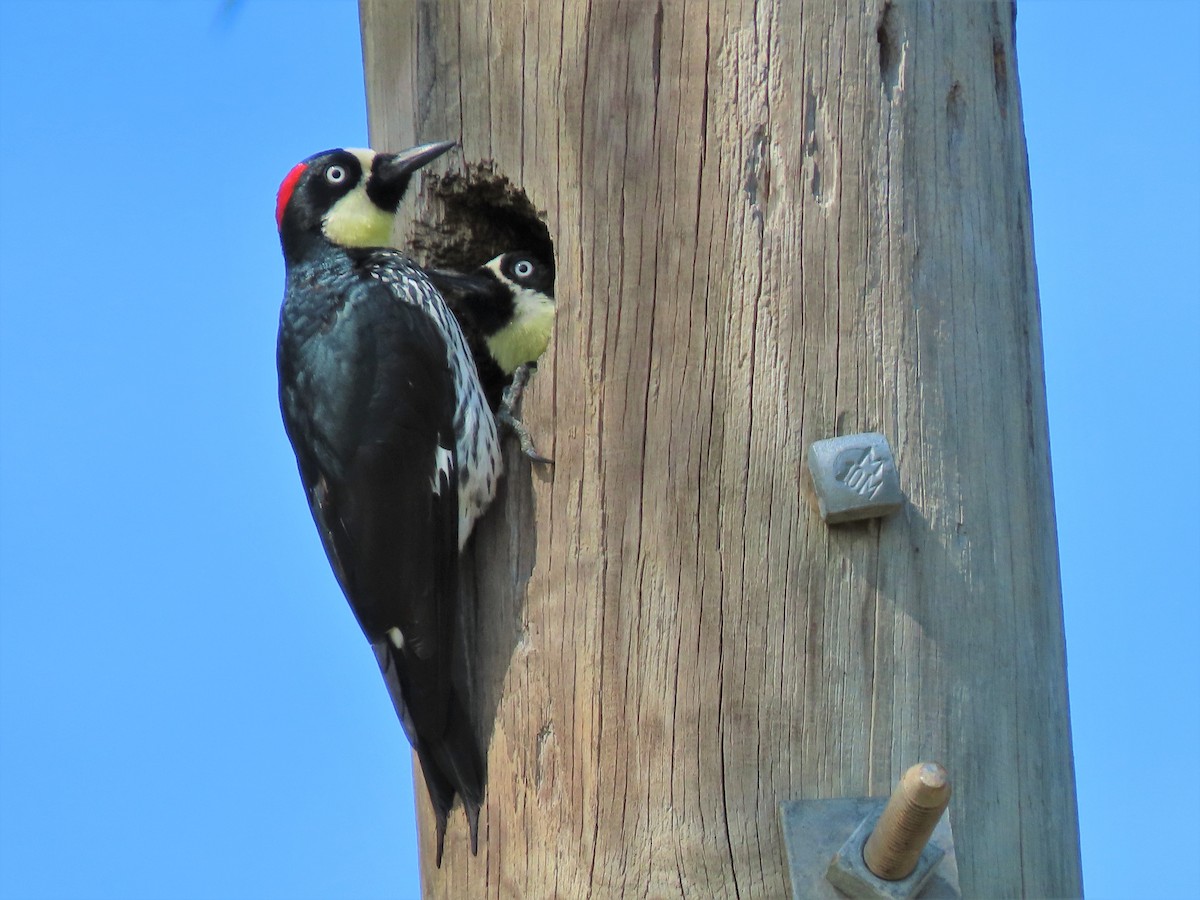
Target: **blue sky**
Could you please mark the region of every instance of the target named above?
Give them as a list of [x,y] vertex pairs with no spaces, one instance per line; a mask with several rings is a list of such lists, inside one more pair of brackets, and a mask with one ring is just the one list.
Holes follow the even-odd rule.
[[[222,18],[220,2],[0,2],[0,725],[0,898],[395,898],[418,894],[409,749],[390,711],[373,661],[331,578],[306,509],[276,408],[274,347],[282,269],[272,219],[275,186],[295,160],[330,145],[365,145],[367,130],[355,3],[248,0]],[[1034,199],[1086,887],[1091,898],[1196,896],[1191,867],[1200,851],[1200,527],[1200,492],[1191,455],[1200,442],[1200,3],[1028,0],[1019,5],[1018,44]]]

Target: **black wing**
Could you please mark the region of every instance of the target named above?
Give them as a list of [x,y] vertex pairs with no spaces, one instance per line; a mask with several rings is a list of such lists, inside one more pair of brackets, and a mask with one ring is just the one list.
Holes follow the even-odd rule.
[[285,313],[279,348],[281,403],[315,522],[337,578],[373,648],[397,712],[420,760],[437,819],[439,865],[447,818],[456,792],[464,798],[474,850],[483,788],[482,766],[470,720],[452,684],[458,594],[459,516],[455,423],[456,396],[444,338],[436,324],[419,306],[405,303],[384,282],[356,280],[313,312]]
[[443,732],[450,685],[450,662],[457,596],[458,508],[454,429],[455,393],[444,342],[434,322],[418,308],[399,301],[382,282],[357,282],[347,288],[323,323],[306,341],[280,342],[281,402],[311,509],[332,566],[362,628],[372,643],[387,639],[394,647],[408,711],[418,734],[433,736]]

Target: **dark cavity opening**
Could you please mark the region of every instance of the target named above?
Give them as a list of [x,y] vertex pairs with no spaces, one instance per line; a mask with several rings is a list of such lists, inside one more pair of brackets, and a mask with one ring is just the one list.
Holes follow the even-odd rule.
[[408,249],[417,261],[426,266],[469,272],[503,252],[527,251],[553,268],[554,248],[543,213],[537,210],[522,190],[496,171],[491,163],[467,163],[464,171],[441,174],[425,173],[423,184],[428,201],[427,213],[415,225]]

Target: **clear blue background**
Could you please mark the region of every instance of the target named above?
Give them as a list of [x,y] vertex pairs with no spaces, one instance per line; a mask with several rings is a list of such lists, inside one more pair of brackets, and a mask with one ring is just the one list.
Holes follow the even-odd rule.
[[[0,2],[0,896],[7,898],[395,898],[418,894],[410,756],[368,651],[333,582],[308,515],[277,411],[273,352],[282,269],[272,218],[275,186],[294,161],[320,148],[367,143],[357,11],[353,2],[170,2]],[[1091,898],[1196,897],[1195,865],[1200,851],[1200,533],[1197,528],[1200,397],[1200,6],[1193,2],[1029,2],[1018,9],[1019,60],[1033,183],[1086,885]]]

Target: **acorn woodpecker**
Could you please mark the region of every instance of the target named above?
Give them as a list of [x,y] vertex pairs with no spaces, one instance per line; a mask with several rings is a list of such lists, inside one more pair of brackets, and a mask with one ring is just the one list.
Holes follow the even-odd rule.
[[398,251],[387,247],[395,215],[413,172],[455,145],[448,142],[420,146],[395,154],[339,149],[316,154],[292,168],[278,191],[276,215],[287,273],[277,349],[281,409],[311,510],[332,568],[377,658],[397,713],[419,759],[437,821],[437,862],[440,867],[447,820],[455,795],[461,796],[470,827],[472,851],[477,853],[478,817],[484,790],[484,766],[466,705],[450,675],[458,621],[459,556],[475,522],[493,499],[502,464],[496,427],[462,331],[428,276]]
[[436,269],[427,272],[455,314],[468,340],[488,403],[500,422],[509,426],[519,437],[523,451],[535,461],[551,462],[538,454],[527,429],[517,416],[519,398],[537,361],[547,348],[553,329],[555,310],[553,266],[526,252],[510,252],[499,255],[469,274]]

